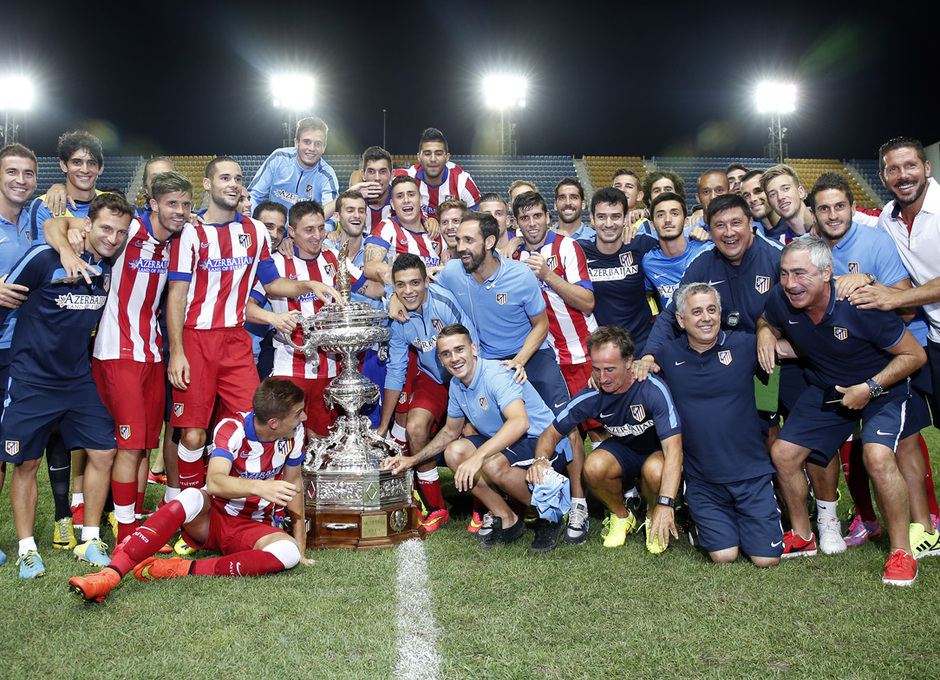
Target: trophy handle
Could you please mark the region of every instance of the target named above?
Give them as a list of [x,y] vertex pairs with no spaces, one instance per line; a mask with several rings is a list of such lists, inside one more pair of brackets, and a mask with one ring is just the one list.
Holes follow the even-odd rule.
[[318,342],[317,334],[311,330],[306,318],[298,312],[291,312],[292,315],[303,328],[304,334],[305,345],[301,346],[292,341],[291,333],[284,333],[279,331],[287,344],[296,350],[302,352],[309,357],[311,357],[311,364],[315,369],[319,364],[319,354],[317,350]]

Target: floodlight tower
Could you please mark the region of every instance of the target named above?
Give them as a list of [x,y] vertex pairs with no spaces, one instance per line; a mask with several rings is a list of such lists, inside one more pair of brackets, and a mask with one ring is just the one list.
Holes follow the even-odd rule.
[[16,142],[18,130],[18,126],[16,118],[18,112],[25,112],[31,108],[33,97],[33,89],[31,81],[23,76],[11,76],[0,76],[0,110],[4,115],[4,119],[2,131],[2,144],[7,145]]
[[485,102],[488,108],[495,109],[500,112],[499,137],[498,154],[503,155],[516,155],[515,125],[512,121],[512,114],[515,109],[524,109],[527,85],[525,78],[511,75],[494,75],[485,78],[483,84]]
[[796,110],[797,88],[796,83],[779,81],[765,81],[758,84],[756,92],[756,101],[758,112],[770,115],[769,140],[765,151],[766,155],[775,159],[777,163],[782,163],[788,155],[787,148],[785,141],[787,128],[783,127],[782,120],[783,115],[792,113]]
[[274,75],[271,79],[271,87],[274,107],[285,111],[287,118],[284,129],[285,133],[284,147],[293,146],[295,133],[296,123],[301,116],[311,111],[313,104],[315,83],[313,78],[309,75],[300,73]]

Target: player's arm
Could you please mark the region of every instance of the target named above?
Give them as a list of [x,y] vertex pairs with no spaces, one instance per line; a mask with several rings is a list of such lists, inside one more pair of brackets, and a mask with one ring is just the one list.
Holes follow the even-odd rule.
[[495,435],[486,441],[458,467],[454,474],[455,485],[458,491],[470,491],[485,461],[492,456],[498,454],[525,435],[529,426],[529,420],[523,399],[515,399],[507,405],[502,411],[505,421]]
[[[300,563],[309,566],[315,562],[306,557],[306,544],[307,536],[304,500],[304,493],[296,493],[286,506],[287,514],[291,521],[292,535],[299,548],[301,556]],[[286,465],[283,474],[283,479],[290,484],[301,490],[303,489],[302,469],[300,465]]]
[[922,285],[902,290],[887,287],[880,283],[860,288],[852,293],[849,297],[850,303],[863,309],[876,309],[891,311],[900,308],[911,308],[933,303],[940,301],[940,277],[928,281]]
[[[664,460],[661,483],[658,495],[674,499],[678,491],[681,478],[681,471],[683,456],[681,434],[675,434],[661,441]],[[665,505],[655,504],[650,513],[650,526],[647,539],[652,543],[652,539],[658,537],[659,545],[666,547],[669,543],[670,534],[674,537],[678,537],[678,531],[675,525],[675,509]]]
[[432,440],[419,452],[411,456],[397,456],[386,458],[381,464],[382,469],[390,469],[393,475],[397,475],[408,469],[419,465],[436,457],[453,441],[460,438],[465,422],[464,418],[449,416],[443,428],[441,428]]
[[508,368],[515,371],[514,380],[520,384],[526,380],[525,365],[538,349],[547,336],[549,328],[549,322],[547,312],[543,310],[539,315],[530,318],[531,328],[525,339],[523,346],[513,358],[502,362]]
[[84,251],[84,240],[85,218],[67,217],[59,217],[47,220],[42,224],[45,240],[60,256],[60,261],[70,281],[76,281],[80,274],[87,283],[91,284],[90,275],[96,275],[95,268],[79,257]]
[[762,369],[769,375],[773,373],[777,358],[777,347],[778,341],[782,339],[782,334],[780,330],[768,322],[764,314],[756,322],[757,349],[758,359]]
[[64,215],[68,209],[77,210],[77,205],[72,197],[68,195],[66,186],[60,183],[56,183],[49,187],[46,193],[45,202],[47,207],[52,215]]
[[[295,496],[299,496],[302,502],[301,486],[289,482],[284,479],[279,480],[275,479],[258,480],[235,477],[230,474],[232,466],[232,460],[223,455],[212,455],[209,460],[206,479],[208,492],[214,496],[226,499],[236,499],[253,497],[257,496],[277,505],[287,506]],[[225,454],[232,455],[227,450]]]
[[553,270],[548,268],[544,257],[540,254],[534,253],[525,261],[538,279],[545,282],[551,289],[559,295],[565,303],[585,314],[589,314],[593,312],[595,301],[593,290],[578,284],[569,282],[560,276]]
[[167,329],[170,357],[167,368],[168,377],[172,385],[179,390],[186,391],[190,382],[190,367],[184,351],[183,340],[183,331],[187,298],[190,284],[189,280],[169,280],[168,285],[167,312]]
[[251,323],[273,327],[286,335],[290,334],[298,324],[296,317],[289,312],[277,313],[262,307],[258,303],[253,297],[249,297],[248,303],[246,307],[246,323]]
[[555,426],[554,421],[540,436],[537,442],[534,457],[534,462],[527,472],[526,481],[533,485],[541,484],[544,471],[551,467],[550,460],[555,454],[555,449],[565,436]]
[[282,297],[299,297],[309,292],[315,293],[316,297],[325,303],[335,301],[340,302],[340,295],[333,287],[319,281],[306,281],[292,280],[285,277],[279,277],[267,283],[262,283],[265,291],[269,296]]
[[[925,351],[909,330],[905,329],[900,341],[886,351],[893,355],[889,363],[879,372],[870,378],[883,387],[887,388],[909,376],[926,363],[927,359]],[[842,400],[842,404],[846,407],[855,410],[863,409],[871,399],[869,386],[866,382],[846,387],[836,386],[837,391],[845,395]]]

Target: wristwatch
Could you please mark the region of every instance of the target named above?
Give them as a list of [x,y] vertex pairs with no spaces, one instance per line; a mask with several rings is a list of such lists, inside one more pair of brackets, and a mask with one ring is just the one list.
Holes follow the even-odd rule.
[[886,392],[882,386],[872,379],[867,379],[866,383],[869,387],[869,394],[872,399],[882,396]]
[[872,274],[869,273],[865,275],[869,278],[869,283],[867,284],[871,286],[876,284],[877,282],[877,278]]
[[675,499],[667,496],[659,496],[657,499],[657,505],[661,505],[669,507],[675,509]]

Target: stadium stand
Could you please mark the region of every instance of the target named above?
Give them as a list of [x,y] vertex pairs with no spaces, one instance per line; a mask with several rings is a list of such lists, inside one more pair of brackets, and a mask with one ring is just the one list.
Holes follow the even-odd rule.
[[725,170],[730,163],[740,163],[750,170],[754,169],[765,170],[776,164],[773,159],[764,157],[665,157],[653,156],[647,164],[647,171],[660,170],[672,170],[680,176],[685,185],[687,205],[690,211],[698,202],[696,196],[696,190],[698,179],[705,171],[713,169]]
[[839,160],[831,159],[787,159],[786,163],[792,166],[797,172],[803,186],[807,192],[811,189],[821,174],[825,172],[834,172],[845,176],[849,183],[859,208],[866,209],[882,208],[884,202],[878,204],[861,186],[858,182]]
[[595,190],[599,188],[611,185],[614,172],[625,167],[637,173],[641,181],[645,181],[648,171],[643,159],[638,156],[584,156],[588,168],[590,177]]
[[851,164],[868,183],[880,202],[878,207],[882,207],[887,201],[891,200],[891,196],[885,188],[881,181],[879,174],[879,166],[877,160],[865,160],[851,159],[846,162],[846,165]]
[[[104,170],[97,182],[98,188],[119,188],[126,193],[143,159],[139,156],[124,157],[118,156],[106,156]],[[64,176],[60,167],[58,157],[38,157],[37,196],[46,192],[52,184],[64,182]]]

